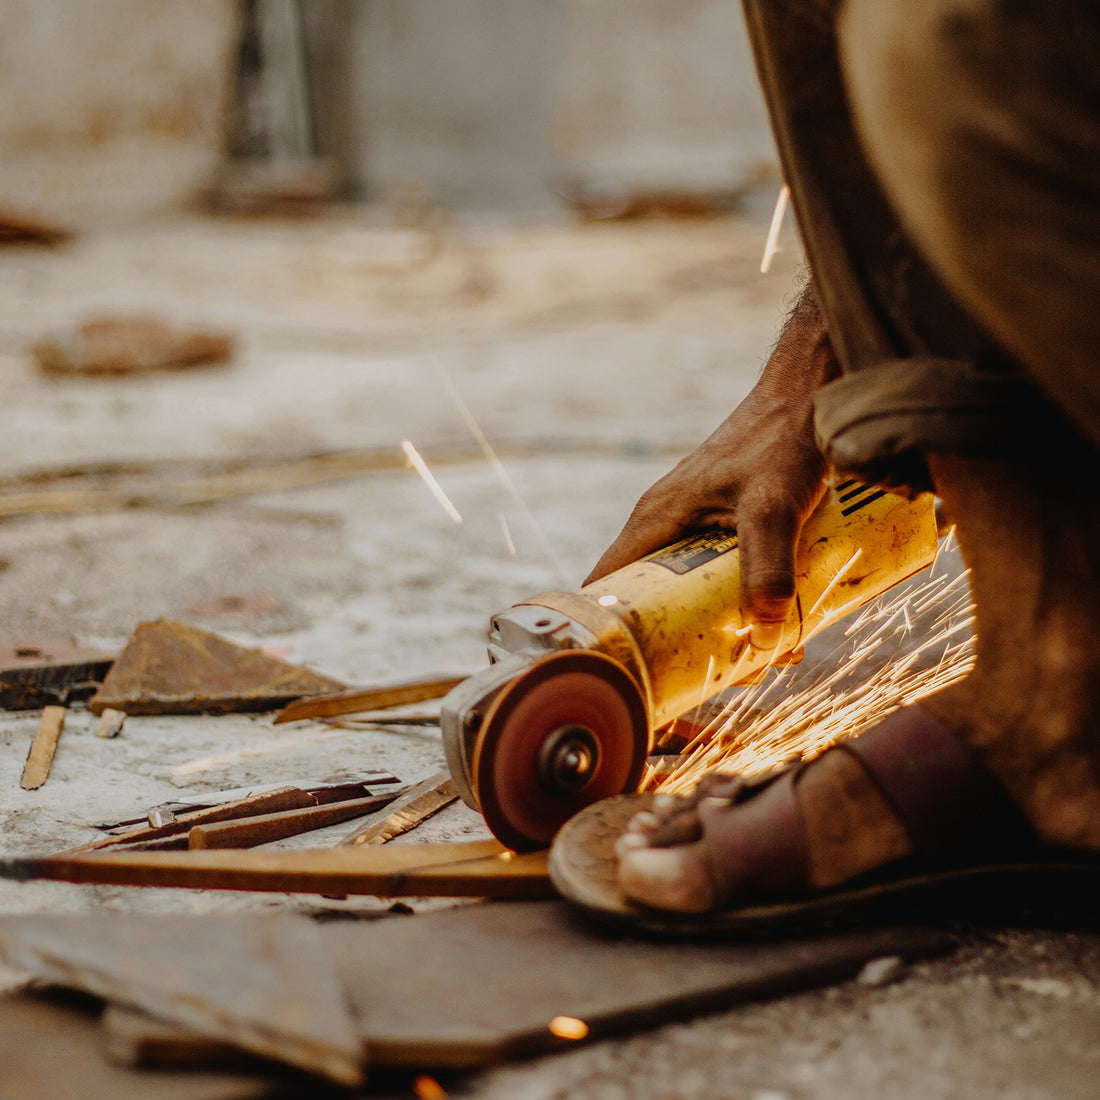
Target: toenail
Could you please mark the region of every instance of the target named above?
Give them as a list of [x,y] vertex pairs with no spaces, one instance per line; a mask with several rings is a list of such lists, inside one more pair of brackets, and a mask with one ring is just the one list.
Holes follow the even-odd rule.
[[649,846],[644,836],[638,833],[624,833],[615,841],[615,851],[620,856]]
[[646,811],[641,811],[630,820],[627,827],[628,831],[633,833],[650,832],[657,828],[661,823],[660,819],[653,813]]

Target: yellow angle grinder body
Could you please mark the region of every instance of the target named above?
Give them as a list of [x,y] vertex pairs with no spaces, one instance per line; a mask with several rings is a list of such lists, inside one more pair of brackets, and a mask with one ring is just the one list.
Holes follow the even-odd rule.
[[797,555],[797,597],[778,646],[766,652],[753,647],[739,601],[740,575],[736,533],[715,530],[688,537],[575,592],[545,592],[492,617],[489,648],[490,666],[451,690],[442,707],[443,740],[450,772],[464,801],[482,813],[496,838],[517,852],[546,847],[564,822],[593,801],[636,789],[657,730],[710,697],[785,659],[818,629],[866,603],[933,562],[938,540],[932,496],[910,501],[852,480],[832,486],[803,528]]

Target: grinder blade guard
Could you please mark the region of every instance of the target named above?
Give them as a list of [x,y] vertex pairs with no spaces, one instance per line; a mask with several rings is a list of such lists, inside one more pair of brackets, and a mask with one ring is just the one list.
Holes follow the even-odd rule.
[[910,501],[852,480],[831,488],[803,527],[797,552],[796,600],[777,646],[766,651],[754,648],[739,604],[740,566],[736,534],[719,530],[703,532],[650,555],[574,592],[545,592],[492,617],[488,668],[464,681],[444,699],[441,718],[446,759],[461,798],[484,815],[495,836],[515,851],[546,847],[564,821],[595,800],[636,788],[656,730],[724,689],[750,679],[787,656],[820,627],[865,604],[934,561],[938,536],[932,496]]

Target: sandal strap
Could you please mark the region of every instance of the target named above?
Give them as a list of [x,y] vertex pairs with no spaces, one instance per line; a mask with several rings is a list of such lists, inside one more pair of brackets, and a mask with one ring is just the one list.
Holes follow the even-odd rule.
[[860,736],[839,746],[856,757],[879,787],[906,828],[917,851],[927,855],[958,853],[973,846],[987,850],[991,842],[1012,844],[1034,835],[1022,812],[986,768],[979,755],[922,706],[910,705],[894,712]]

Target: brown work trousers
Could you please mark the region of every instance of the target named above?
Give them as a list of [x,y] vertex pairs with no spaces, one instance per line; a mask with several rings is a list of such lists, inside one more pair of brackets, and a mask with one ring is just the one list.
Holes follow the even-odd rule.
[[1069,431],[1100,447],[1100,5],[1083,0],[744,0],[750,36],[799,226],[844,376],[819,391],[816,407],[819,441],[833,464],[880,482],[920,490],[930,487],[922,456],[926,451],[1023,458]]

